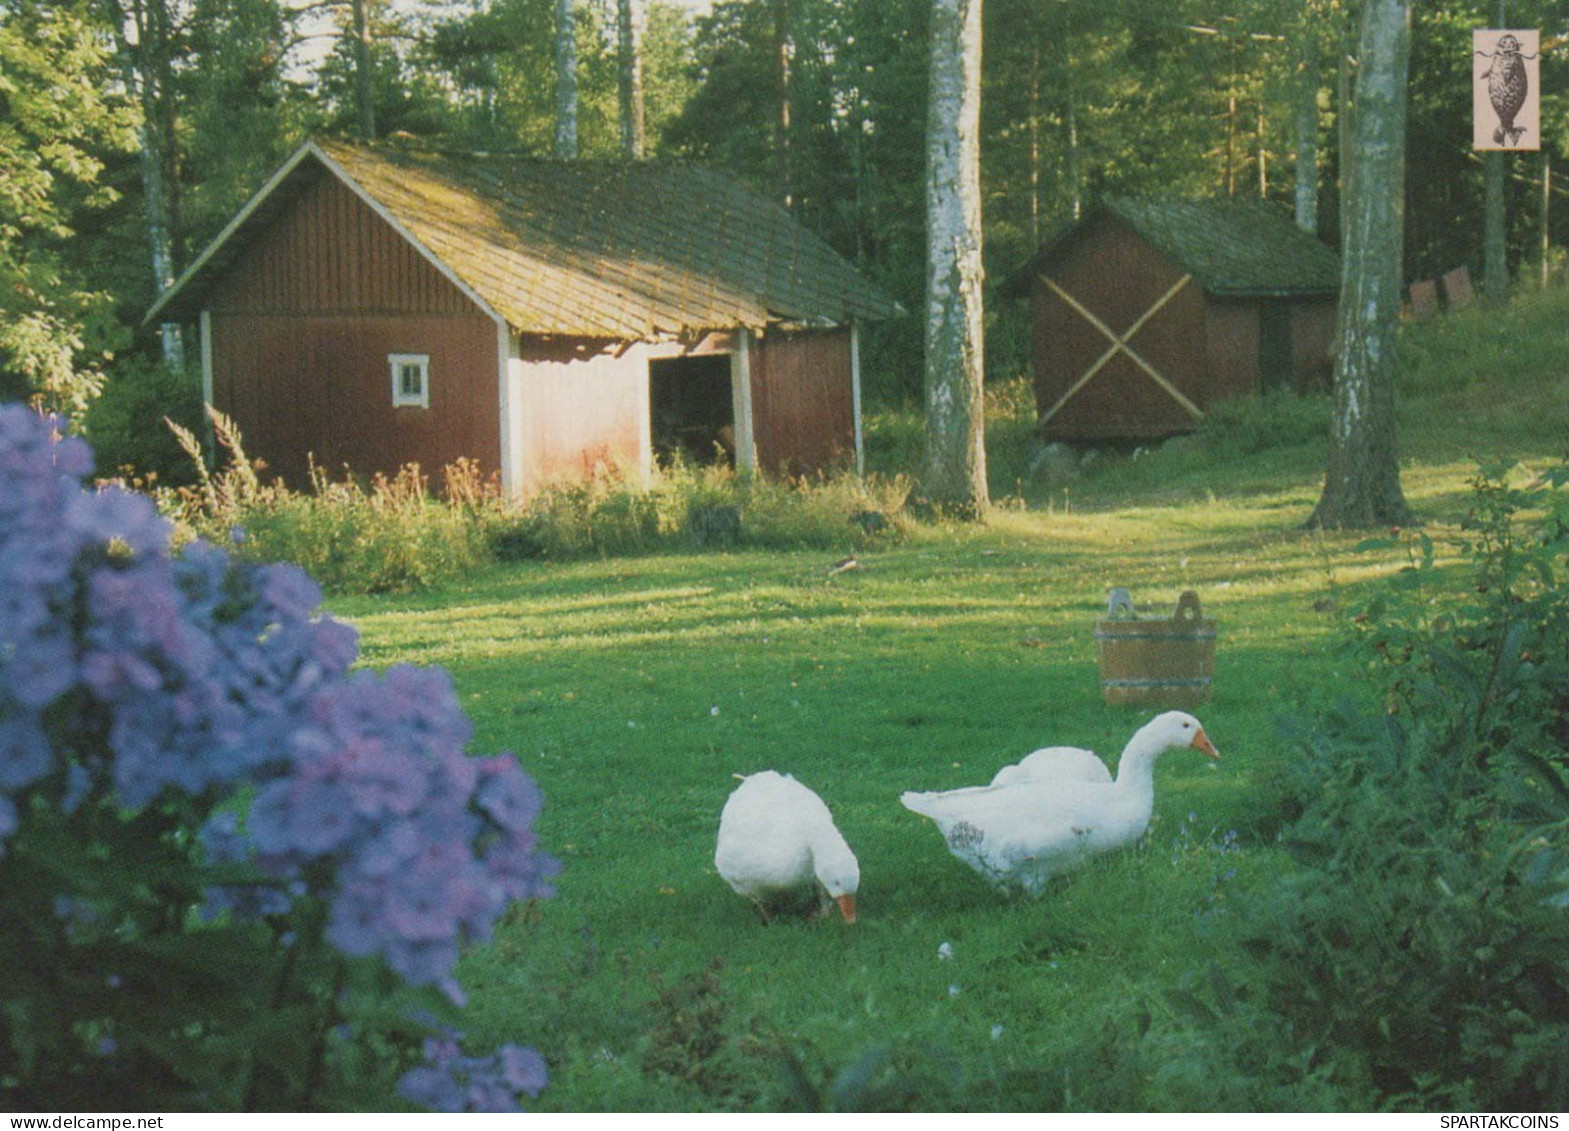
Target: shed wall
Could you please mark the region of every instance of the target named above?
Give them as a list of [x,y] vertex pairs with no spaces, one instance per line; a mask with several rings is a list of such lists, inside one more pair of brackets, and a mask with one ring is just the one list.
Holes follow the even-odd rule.
[[1294,305],[1292,315],[1293,374],[1297,390],[1302,392],[1321,391],[1329,387],[1333,360],[1333,345],[1339,301],[1333,296],[1303,298]]
[[1258,303],[1247,300],[1209,298],[1205,305],[1208,373],[1205,385],[1206,396],[1198,402],[1201,408],[1220,400],[1256,392],[1259,386],[1259,364],[1261,323]]
[[778,476],[812,473],[843,465],[854,466],[856,441],[850,328],[828,330],[774,331],[755,341],[751,357],[752,413],[758,466]]
[[[1184,272],[1120,221],[1110,217],[1086,230],[1044,273],[1117,334],[1122,335],[1180,279]],[[1191,429],[1194,418],[1124,353],[1118,352],[1042,426],[1042,435],[1051,439],[1074,441],[1157,437]],[[1035,384],[1038,412],[1048,413],[1112,345],[1109,339],[1037,278],[1032,289]],[[1189,282],[1162,307],[1128,344],[1186,397],[1202,406],[1205,401],[1206,323],[1203,294],[1195,280]]]
[[[249,452],[294,486],[304,485],[309,458],[330,472],[390,473],[411,460],[432,473],[461,457],[475,458],[486,475],[499,469],[497,324],[344,184],[326,176],[313,184],[251,243],[216,286],[210,305],[214,403],[237,421]],[[430,356],[429,408],[393,407],[389,356],[397,352]]]

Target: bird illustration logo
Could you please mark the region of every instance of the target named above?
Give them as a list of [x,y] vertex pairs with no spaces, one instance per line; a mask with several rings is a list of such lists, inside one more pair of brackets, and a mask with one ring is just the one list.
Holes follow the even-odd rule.
[[1478,79],[1486,81],[1489,100],[1498,118],[1498,125],[1493,134],[1494,143],[1501,146],[1516,146],[1526,131],[1526,127],[1516,124],[1516,119],[1525,103],[1529,92],[1529,82],[1525,60],[1537,58],[1535,54],[1523,54],[1519,39],[1513,34],[1505,33],[1499,37],[1492,52],[1476,51],[1475,55],[1492,58],[1489,67]]

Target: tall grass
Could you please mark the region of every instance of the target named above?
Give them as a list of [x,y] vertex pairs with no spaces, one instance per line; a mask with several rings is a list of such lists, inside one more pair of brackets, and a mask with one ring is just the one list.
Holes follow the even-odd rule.
[[912,526],[903,509],[909,483],[899,477],[838,475],[783,480],[721,468],[679,466],[662,471],[644,488],[612,472],[547,487],[521,504],[504,497],[494,477],[485,478],[472,460],[444,467],[437,490],[418,465],[406,465],[393,475],[332,478],[313,463],[308,490],[295,491],[261,478],[233,421],[214,411],[215,438],[226,458],[220,470],[209,470],[195,434],[171,421],[169,425],[196,467],[196,486],[156,492],[163,508],[179,525],[183,536],[233,542],[248,559],[291,561],[307,569],[327,590],[342,593],[403,592],[439,588],[488,563],[538,559],[557,561],[690,550],[783,547],[831,549],[843,553],[903,538]]

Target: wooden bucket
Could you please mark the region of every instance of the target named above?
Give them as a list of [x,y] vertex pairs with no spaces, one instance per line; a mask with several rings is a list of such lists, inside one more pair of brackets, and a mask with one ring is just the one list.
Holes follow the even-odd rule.
[[1192,591],[1183,592],[1170,619],[1138,618],[1126,589],[1113,588],[1106,618],[1097,622],[1094,631],[1104,701],[1110,704],[1190,708],[1210,699],[1216,636],[1215,621],[1204,618],[1198,595]]

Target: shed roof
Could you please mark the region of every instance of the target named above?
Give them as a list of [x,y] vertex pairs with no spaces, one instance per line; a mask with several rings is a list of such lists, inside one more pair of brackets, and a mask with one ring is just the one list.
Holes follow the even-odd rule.
[[198,313],[208,292],[256,233],[321,175],[336,175],[400,230],[475,300],[520,333],[630,341],[741,326],[759,328],[774,322],[830,326],[900,314],[900,306],[860,276],[850,264],[777,205],[713,171],[676,163],[557,161],[503,154],[432,152],[334,142],[304,144],[149,311],[147,321],[187,318]]
[[1107,214],[1119,219],[1168,258],[1193,275],[1207,293],[1226,297],[1319,295],[1339,292],[1341,263],[1336,253],[1269,203],[1257,200],[1213,199],[1108,198],[1081,221],[1064,224],[1051,235],[1027,265],[1004,285],[1010,293],[1023,293],[1036,272],[1065,254],[1088,227]]

